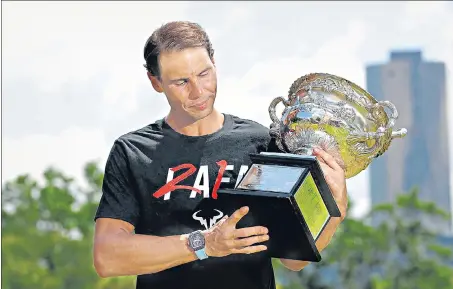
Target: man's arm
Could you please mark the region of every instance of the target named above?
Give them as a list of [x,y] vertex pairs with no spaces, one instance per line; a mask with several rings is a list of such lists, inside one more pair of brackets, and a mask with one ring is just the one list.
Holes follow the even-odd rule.
[[94,251],[94,264],[96,271],[100,277],[106,277],[132,275],[138,275],[158,272],[169,268],[196,260],[197,258],[187,245],[187,235],[180,235],[161,237],[135,234],[133,233],[134,227],[130,224],[121,220],[105,218],[99,218],[96,222],[95,230]]
[[134,234],[135,225],[138,221],[140,216],[139,199],[135,192],[129,165],[131,159],[127,157],[128,147],[121,139],[115,141],[108,158],[106,165],[102,188],[102,195],[95,218],[96,222],[95,231],[93,256],[95,269],[101,277],[136,275],[158,272],[167,268],[195,260],[197,258],[186,245],[186,235],[162,237]]
[[[104,277],[150,274],[193,261],[198,259],[193,251],[188,247],[187,242],[188,235],[179,235],[163,237],[133,234],[134,226],[124,221],[107,218],[98,218],[95,229],[94,252],[94,265],[99,276]],[[248,212],[248,207],[236,210],[230,217],[225,217],[210,229],[203,232],[206,242],[206,254],[211,257],[221,257],[233,254],[250,254],[266,250],[266,246],[257,244],[269,239],[266,228],[259,226],[236,229],[236,225]]]

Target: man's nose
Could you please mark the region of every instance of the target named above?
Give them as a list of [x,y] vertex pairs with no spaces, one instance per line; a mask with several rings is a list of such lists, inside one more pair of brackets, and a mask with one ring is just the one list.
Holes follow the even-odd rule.
[[200,82],[196,80],[194,81],[192,81],[191,85],[192,84],[190,96],[193,99],[195,99],[201,96],[202,96],[203,92],[203,88]]

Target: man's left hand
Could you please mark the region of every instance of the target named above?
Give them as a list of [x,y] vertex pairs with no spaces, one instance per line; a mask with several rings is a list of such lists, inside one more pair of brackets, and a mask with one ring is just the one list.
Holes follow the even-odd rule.
[[347,212],[348,200],[345,173],[344,171],[331,155],[319,148],[315,148],[313,151],[313,155],[317,157],[324,174],[325,179],[330,189],[339,209],[341,213],[340,221],[344,220]]
[[[320,252],[327,247],[338,227],[345,217],[347,212],[348,200],[345,173],[341,167],[330,154],[321,149],[317,148],[313,150],[313,155],[317,157],[324,174],[325,179],[330,189],[338,207],[341,213],[341,217],[337,218],[331,218],[316,242],[316,246]],[[280,259],[284,266],[291,270],[298,271],[304,268],[310,262],[296,260]]]

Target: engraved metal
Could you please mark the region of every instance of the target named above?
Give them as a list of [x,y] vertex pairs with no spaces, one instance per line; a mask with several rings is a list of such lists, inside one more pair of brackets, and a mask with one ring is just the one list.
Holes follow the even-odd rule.
[[[395,122],[399,115],[396,108],[390,101],[378,101],[367,91],[350,81],[335,75],[324,73],[311,73],[297,79],[290,87],[288,99],[279,96],[273,100],[269,107],[269,113],[272,123],[270,127],[272,136],[274,137],[279,148],[282,152],[302,155],[311,155],[313,148],[320,147],[332,155],[345,171],[345,177],[349,179],[367,168],[373,159],[383,154],[389,147],[392,139],[404,137],[408,132],[405,128],[394,130]],[[285,107],[279,119],[276,114],[276,106],[281,102]]]

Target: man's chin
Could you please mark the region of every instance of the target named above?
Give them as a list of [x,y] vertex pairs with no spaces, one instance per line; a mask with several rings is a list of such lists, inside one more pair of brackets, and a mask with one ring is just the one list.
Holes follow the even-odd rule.
[[190,114],[194,120],[199,121],[197,120],[201,120],[209,116],[213,111],[213,107],[211,106],[206,108],[202,110],[192,110],[190,113]]
[[210,115],[214,110],[213,106],[213,102],[210,98],[204,105],[200,106],[190,107],[187,111],[191,116],[193,118],[197,120],[199,120],[204,118]]

